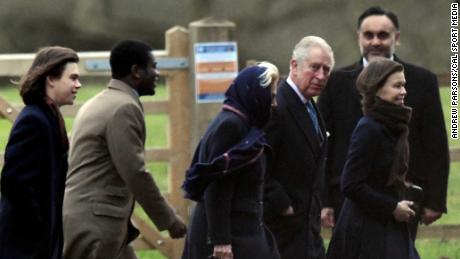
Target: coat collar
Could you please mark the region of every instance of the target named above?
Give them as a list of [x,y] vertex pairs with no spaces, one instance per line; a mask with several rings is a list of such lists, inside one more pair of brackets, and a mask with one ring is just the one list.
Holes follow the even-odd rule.
[[[307,141],[316,154],[320,149],[320,142],[313,125],[312,124],[309,115],[305,106],[300,99],[296,94],[292,88],[284,81],[281,85],[279,89],[279,97],[283,99],[286,105],[286,109],[292,114],[297,125],[307,140]],[[313,105],[317,112],[321,130],[324,137],[326,136],[324,130],[324,125],[321,119],[319,113],[313,100],[312,101]]]
[[[363,57],[361,57],[359,61],[352,65],[351,67],[354,68],[360,72],[363,68],[364,66],[363,61]],[[405,62],[400,59],[396,54],[393,54],[393,58],[392,60],[402,64],[404,67],[405,63]]]
[[135,100],[140,106],[143,110],[142,102],[141,104],[139,96],[136,91],[136,90],[129,85],[124,82],[120,80],[115,79],[111,79],[109,82],[107,87],[110,89],[121,91],[127,94]]
[[108,84],[108,88],[110,89],[114,89],[119,90],[128,94],[133,97],[133,98],[138,100],[139,99],[139,95],[137,94],[136,90],[129,85],[124,82],[120,80],[115,79],[111,79]]

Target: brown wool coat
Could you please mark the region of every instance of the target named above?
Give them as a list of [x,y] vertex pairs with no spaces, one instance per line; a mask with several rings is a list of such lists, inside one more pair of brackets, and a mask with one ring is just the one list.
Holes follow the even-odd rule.
[[126,248],[127,243],[135,238],[139,232],[129,223],[135,201],[139,203],[149,217],[155,224],[159,230],[164,230],[170,227],[175,221],[175,214],[160,192],[151,175],[146,171],[144,159],[145,127],[143,110],[138,97],[133,89],[121,81],[111,80],[107,88],[83,105],[76,116],[71,136],[69,170],[67,178],[64,202],[64,258],[117,258]]

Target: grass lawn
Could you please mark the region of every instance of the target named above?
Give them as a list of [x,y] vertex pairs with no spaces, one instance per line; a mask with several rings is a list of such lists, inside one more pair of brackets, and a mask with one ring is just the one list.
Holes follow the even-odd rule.
[[[422,259],[455,258],[460,258],[460,236],[459,239],[451,240],[445,240],[433,239],[418,240],[416,244]],[[460,162],[451,163],[448,194],[448,214],[443,216],[436,224],[460,224]],[[165,147],[168,145],[167,140],[167,132],[169,125],[169,118],[165,115],[146,115],[147,138],[146,143],[146,147]],[[162,191],[167,191],[168,185],[168,163],[148,163],[147,167]],[[77,103],[82,103],[93,96],[106,86],[102,84],[95,84],[82,87],[78,94]],[[16,88],[9,86],[7,87],[0,87],[0,96],[14,104],[18,104],[22,103]],[[11,127],[11,122],[4,119],[0,119],[0,153],[4,150]],[[441,97],[443,104],[444,116],[448,123],[450,116],[450,88],[443,87],[441,90]],[[155,96],[142,97],[141,100],[164,100],[168,99],[168,92],[165,86],[158,86],[156,92]],[[138,257],[142,259],[161,259],[166,258],[156,251],[136,251]],[[147,218],[143,210],[136,205],[136,213],[145,219],[149,224],[153,225]],[[65,118],[68,131],[72,130],[73,118]],[[449,140],[450,147],[460,147],[460,140]]]
[[460,166],[460,162],[451,163],[448,187],[447,203],[448,213],[444,214],[442,218],[438,220],[435,224],[460,224]]
[[[451,240],[429,239],[425,239],[416,241],[416,246],[420,256],[423,259],[456,259],[460,258],[460,239]],[[157,257],[160,258],[162,257]]]
[[166,257],[159,252],[154,250],[150,251],[145,250],[143,251],[136,251],[136,254],[139,259],[165,259],[168,257]]
[[[451,240],[429,239],[416,240],[416,248],[419,254],[422,259],[460,259],[460,239]],[[139,257],[145,259],[149,258],[156,259],[160,259],[165,258],[160,255],[156,255],[157,257]],[[329,242],[329,239],[324,241],[326,249]]]

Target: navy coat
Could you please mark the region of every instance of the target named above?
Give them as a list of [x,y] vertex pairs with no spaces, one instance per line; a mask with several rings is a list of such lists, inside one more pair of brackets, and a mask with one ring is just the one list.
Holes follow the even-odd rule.
[[[436,76],[431,72],[421,67],[406,63],[395,56],[395,60],[403,65],[407,83],[406,87],[407,93],[404,104],[412,108],[412,115],[409,127],[409,142],[410,150],[409,169],[407,180],[422,187],[425,192],[425,199],[422,206],[441,212],[447,212],[446,203],[447,185],[449,169],[449,154],[446,131]],[[339,212],[342,202],[342,195],[339,189],[340,176],[344,166],[352,132],[362,115],[360,100],[361,98],[356,88],[356,79],[363,68],[362,61],[336,71],[332,73],[325,89],[321,94],[318,100],[318,106],[326,123],[326,127],[330,134],[326,170],[326,183],[329,190],[323,198],[323,206],[328,207],[333,207],[336,213]]]
[[[269,228],[275,236],[281,256],[286,259],[307,258],[311,259],[324,258],[325,254],[322,239],[320,235],[320,193],[323,181],[326,146],[326,137],[321,143],[313,126],[306,107],[285,80],[280,85],[276,96],[277,106],[274,110],[272,118],[267,128],[267,139],[273,150],[273,158],[267,179],[265,190],[264,217]],[[294,215],[284,216],[280,213],[290,205],[294,210]],[[318,114],[322,136],[326,136],[324,124],[319,113]]]
[[67,151],[61,144],[58,121],[46,104],[40,103],[25,106],[14,123],[5,152],[5,161],[2,172],[1,179],[0,224],[0,258],[16,259],[56,259],[61,258],[63,241],[62,226],[62,207],[67,167]]
[[377,259],[382,258],[400,259],[417,258],[407,223],[400,223],[395,221],[392,213],[396,207],[399,200],[396,193],[386,186],[390,173],[394,158],[396,154],[395,149],[397,138],[391,135],[384,126],[369,116],[364,116],[358,123],[353,133],[349,150],[341,181],[341,189],[346,198],[334,230],[328,250],[327,257],[344,259],[367,258]]
[[[266,167],[266,154],[262,154],[251,164],[236,171],[223,176],[211,182],[205,189],[202,200],[197,203],[193,213],[182,258],[203,259],[213,254],[213,246],[217,244],[231,244],[234,258],[258,258],[263,259],[280,258],[273,237],[262,222],[263,207],[262,202],[264,176]],[[239,143],[249,134],[250,127],[246,121],[231,111],[224,110],[220,112],[210,125],[202,139],[196,154],[200,163],[210,162],[220,156]]]

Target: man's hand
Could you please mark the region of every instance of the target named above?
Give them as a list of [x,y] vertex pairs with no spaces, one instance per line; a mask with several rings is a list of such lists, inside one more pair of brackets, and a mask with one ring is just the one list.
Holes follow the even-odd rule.
[[421,222],[426,225],[429,225],[440,218],[441,218],[442,214],[442,212],[435,211],[428,208],[423,208],[423,211],[421,217]]
[[224,259],[233,259],[232,246],[230,245],[214,245],[214,248],[213,255],[215,258]]
[[187,228],[182,218],[178,215],[176,216],[176,220],[171,226],[168,230],[170,237],[174,239],[180,238],[184,237],[187,232]]
[[286,208],[281,214],[281,215],[286,216],[292,215],[294,214],[294,210],[292,206],[290,206]]
[[334,209],[331,207],[326,207],[321,210],[321,226],[323,227],[330,228],[334,227],[335,223],[334,213]]

